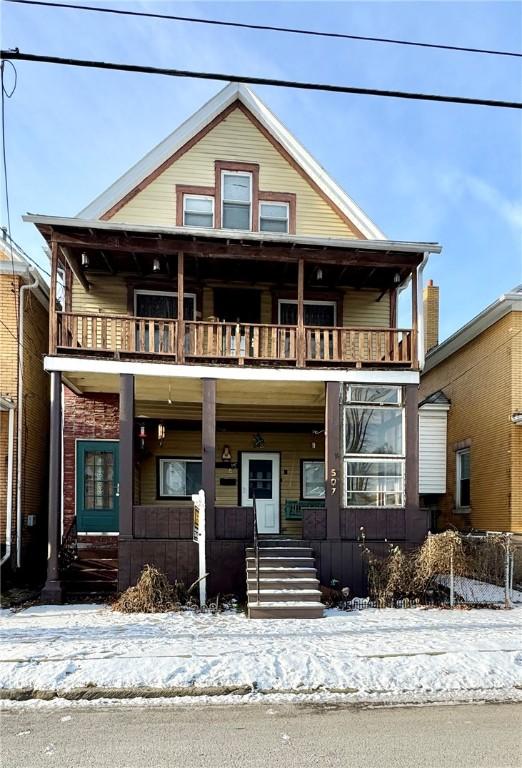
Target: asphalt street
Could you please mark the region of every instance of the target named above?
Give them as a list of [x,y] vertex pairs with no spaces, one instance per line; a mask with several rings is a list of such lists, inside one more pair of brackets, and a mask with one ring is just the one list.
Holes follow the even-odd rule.
[[61,768],[213,768],[306,768],[313,766],[353,768],[513,768],[522,767],[522,704],[486,705],[471,705],[383,708],[364,708],[309,705],[276,705],[142,707],[112,707],[94,706],[84,709],[19,709],[2,713],[2,768],[36,768],[54,766]]

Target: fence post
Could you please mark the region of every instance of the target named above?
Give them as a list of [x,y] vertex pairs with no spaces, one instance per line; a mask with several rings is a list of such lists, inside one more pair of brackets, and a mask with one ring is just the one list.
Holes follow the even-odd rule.
[[455,588],[453,570],[453,550],[450,556],[450,609],[455,605]]
[[505,541],[504,545],[505,549],[505,608],[507,609],[511,608],[510,584],[510,580],[511,562],[510,542],[509,533],[504,536]]

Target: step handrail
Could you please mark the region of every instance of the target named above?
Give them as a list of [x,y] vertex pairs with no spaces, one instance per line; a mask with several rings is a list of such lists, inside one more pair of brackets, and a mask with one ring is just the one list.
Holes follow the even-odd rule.
[[259,573],[259,537],[256,502],[255,490],[252,495],[253,505],[253,516],[254,538],[254,551],[256,574],[256,586],[257,604],[259,605],[260,582]]

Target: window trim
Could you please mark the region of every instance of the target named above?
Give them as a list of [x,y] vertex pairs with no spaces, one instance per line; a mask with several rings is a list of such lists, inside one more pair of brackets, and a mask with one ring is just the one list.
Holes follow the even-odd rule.
[[[368,454],[344,454],[343,459],[343,500],[346,508],[351,509],[398,509],[405,508],[406,500],[406,458],[394,456],[386,454],[384,460],[382,455],[376,456],[372,456]],[[400,504],[387,504],[383,505],[371,504],[365,505],[348,503],[347,464],[356,462],[363,463],[385,463],[390,462],[399,463],[401,467],[401,472],[402,490],[400,493]]]
[[[468,513],[471,508],[471,448],[469,447],[458,449],[455,454],[456,458],[456,476],[455,501],[456,511],[462,513]],[[466,454],[469,456],[469,467],[470,471],[468,480],[470,485],[470,503],[467,505],[461,505],[461,485],[462,479],[461,474],[462,470],[461,465],[461,457]]]
[[162,478],[161,465],[163,461],[172,461],[198,463],[202,466],[202,458],[200,457],[172,456],[164,455],[157,455],[156,458],[156,496],[157,500],[191,500],[191,494],[187,495],[168,495],[162,494]]
[[[200,227],[206,229],[215,229],[215,198],[213,195],[190,193],[183,193],[182,202],[182,226],[186,226],[195,227],[195,225],[187,225],[185,221],[186,209],[185,204],[188,199],[207,200],[211,201],[211,210],[212,222],[210,226]],[[203,215],[209,215],[207,214],[200,214]]]
[[[311,458],[300,458],[300,500],[305,501],[316,501],[325,503],[326,497],[326,484],[325,463],[325,459]],[[323,466],[324,485],[325,491],[324,495],[320,497],[305,496],[304,468],[306,464],[310,464],[313,463],[322,464]]]
[[253,171],[221,169],[220,190],[221,188],[221,225],[223,229],[228,229],[223,225],[224,217],[224,209],[225,203],[239,204],[240,205],[246,206],[245,201],[233,200],[225,200],[224,194],[225,178],[226,175],[247,177],[249,180],[250,199],[249,204],[249,226],[247,230],[239,229],[234,229],[229,231],[253,231],[254,188]]
[[263,205],[275,205],[284,206],[286,209],[286,219],[280,219],[272,217],[271,216],[272,220],[285,221],[287,226],[286,232],[278,234],[288,234],[290,231],[290,203],[286,201],[282,200],[266,200],[260,199],[258,206],[258,232],[273,232],[273,230],[261,230],[261,219],[264,218],[266,219],[271,217],[262,217],[261,212]]
[[[336,327],[337,323],[337,302],[333,300],[321,300],[309,299],[303,301],[304,306],[310,305],[317,306],[324,306],[326,305],[334,307],[334,325],[331,327]],[[281,323],[281,304],[290,304],[297,305],[297,299],[291,299],[279,298],[278,301],[278,313],[277,311],[278,322],[279,326]],[[329,325],[324,327],[330,327]]]
[[[138,317],[137,312],[137,295],[152,295],[173,296],[178,297],[178,291],[165,291],[145,289],[134,289],[134,317]],[[194,309],[192,318],[183,318],[186,320],[196,320],[197,314],[197,293],[190,293],[184,292],[184,298],[193,298],[193,307]],[[149,318],[152,319],[156,319],[160,320],[166,318]],[[176,318],[172,319],[176,321]]]

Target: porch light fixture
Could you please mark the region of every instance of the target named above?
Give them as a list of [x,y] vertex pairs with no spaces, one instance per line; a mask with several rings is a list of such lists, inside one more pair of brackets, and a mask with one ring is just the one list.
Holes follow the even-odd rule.
[[321,267],[318,267],[316,273],[316,278],[318,282],[322,281],[323,277],[323,272]]
[[152,271],[155,273],[160,272],[161,270],[161,266],[160,261],[158,258],[154,258],[153,263]]
[[143,422],[140,424],[139,435],[141,445],[141,449],[143,450],[145,446],[145,440],[147,436],[145,423]]
[[221,458],[222,462],[231,462],[232,458],[231,450],[229,445],[225,444],[222,451]]
[[399,284],[401,281],[401,277],[399,272],[396,272],[393,279],[395,284]]
[[255,448],[259,449],[264,447],[265,443],[265,441],[263,437],[258,433],[255,433],[253,437],[253,444]]
[[158,440],[160,447],[163,447],[164,439],[165,441],[166,432],[166,428],[164,423],[160,422],[158,425],[157,430]]
[[87,269],[89,266],[89,258],[88,253],[84,251],[81,255],[81,264],[82,268]]
[[316,448],[316,439],[318,435],[325,434],[325,430],[321,430],[312,430],[312,435],[311,448],[314,449]]

